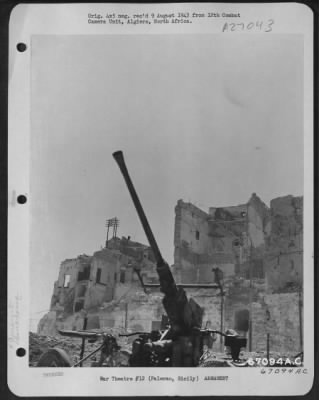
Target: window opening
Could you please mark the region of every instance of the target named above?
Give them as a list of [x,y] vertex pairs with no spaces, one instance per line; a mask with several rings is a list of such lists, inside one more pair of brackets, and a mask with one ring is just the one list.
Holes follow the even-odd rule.
[[101,268],[98,268],[97,270],[96,279],[96,283],[100,283],[101,281],[101,272],[102,272]]
[[65,288],[70,286],[70,281],[71,275],[67,274],[64,276],[64,283],[63,285]]

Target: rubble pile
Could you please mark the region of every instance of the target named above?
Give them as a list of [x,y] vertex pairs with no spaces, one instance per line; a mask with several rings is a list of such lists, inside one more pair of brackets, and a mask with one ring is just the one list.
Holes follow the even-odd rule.
[[77,339],[72,339],[59,336],[49,336],[39,335],[30,331],[29,336],[29,366],[36,366],[42,354],[51,348],[58,347],[66,351],[70,358],[71,362],[76,362],[77,357],[80,353],[81,345],[81,340]]
[[[49,336],[39,335],[30,331],[29,336],[29,366],[32,367],[36,366],[42,354],[49,350],[51,348],[58,347],[62,349],[66,352],[69,357],[72,364],[73,364],[80,360],[79,356],[80,356],[81,349],[82,339],[65,337],[60,335],[54,336]],[[89,353],[93,351],[99,346],[100,342],[90,343],[87,340],[85,343],[85,349],[84,356],[88,355]],[[97,359],[93,357],[84,362],[82,366],[90,366],[92,362]]]

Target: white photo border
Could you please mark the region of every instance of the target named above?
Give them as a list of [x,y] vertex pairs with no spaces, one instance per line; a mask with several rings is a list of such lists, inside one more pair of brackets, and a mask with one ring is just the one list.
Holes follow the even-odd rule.
[[[8,147],[8,337],[8,385],[12,392],[20,396],[122,396],[177,395],[181,396],[206,395],[304,395],[312,388],[314,374],[314,283],[313,190],[313,17],[311,9],[304,5],[295,3],[245,4],[229,4],[214,3],[214,9],[223,12],[238,10],[248,19],[272,19],[276,21],[271,34],[302,34],[304,38],[304,259],[304,281],[307,288],[304,292],[304,365],[309,373],[302,375],[261,375],[259,368],[228,368],[226,373],[229,377],[228,382],[216,381],[175,383],[163,382],[128,383],[110,382],[104,383],[99,376],[124,376],[149,375],[149,369],[145,368],[73,369],[62,369],[62,374],[49,378],[44,374],[54,370],[39,368],[29,368],[28,357],[16,357],[17,348],[28,349],[29,333],[29,276],[28,272],[30,219],[28,202],[19,205],[14,199],[19,195],[29,196],[30,172],[30,116],[31,98],[30,94],[32,35],[102,35],[131,34],[199,34],[204,33],[221,34],[222,21],[211,23],[204,22],[200,24],[167,26],[124,26],[87,24],[87,14],[93,12],[145,12],[151,9],[160,12],[178,9],[195,11],[208,9],[210,3],[147,4],[20,4],[12,10],[9,29],[9,80]],[[182,374],[204,376],[208,370],[184,368]],[[152,369],[152,376],[167,376],[167,371],[160,369]],[[18,52],[16,45],[21,42],[27,45],[26,52]],[[181,372],[176,368],[169,368],[169,376],[178,376]],[[226,371],[215,368],[213,372],[224,376]]]

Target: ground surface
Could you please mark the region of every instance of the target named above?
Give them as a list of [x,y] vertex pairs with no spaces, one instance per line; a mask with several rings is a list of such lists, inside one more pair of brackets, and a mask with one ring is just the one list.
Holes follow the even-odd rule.
[[[58,335],[56,336],[45,336],[30,332],[29,339],[29,366],[34,367],[36,366],[42,354],[49,350],[51,348],[58,347],[64,350],[67,354],[72,365],[81,359],[79,358],[81,350],[82,339],[76,338],[72,338]],[[210,350],[203,356],[200,365],[202,367],[219,367],[250,366],[245,362],[234,364],[229,354],[221,352],[216,348],[216,351]],[[240,356],[241,360],[246,361],[250,359],[254,360],[259,359],[266,359],[266,353],[259,353],[242,351]],[[127,338],[118,338],[117,341],[121,348],[125,352],[129,352],[131,348],[131,344],[134,339],[132,336],[129,341]],[[101,342],[90,343],[86,340],[84,356],[95,350],[99,346]],[[94,356],[83,363],[83,367],[91,367],[93,362],[98,360],[99,357],[97,353],[96,359]],[[270,353],[270,357],[277,360],[281,356],[277,353]],[[124,360],[114,360],[115,364]]]
[[[79,356],[81,351],[82,339],[76,338],[71,338],[63,336],[49,336],[39,335],[30,331],[29,338],[29,366],[36,366],[42,354],[49,350],[51,348],[58,347],[62,349],[67,353],[72,364],[73,364],[80,360]],[[95,350],[101,343],[99,340],[94,343],[89,343],[86,339],[85,346],[84,356]],[[93,362],[98,360],[98,353],[97,356],[94,356],[83,363],[83,367],[90,367]],[[124,351],[130,347],[130,345],[126,339],[122,341],[118,341],[118,343]]]

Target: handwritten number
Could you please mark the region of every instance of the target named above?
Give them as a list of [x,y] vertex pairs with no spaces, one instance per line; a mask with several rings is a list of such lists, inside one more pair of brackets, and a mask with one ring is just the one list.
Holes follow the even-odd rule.
[[246,29],[247,30],[251,30],[254,28],[261,30],[264,24],[266,25],[265,28],[264,32],[271,32],[272,30],[272,25],[274,24],[274,20],[273,19],[269,19],[266,24],[262,21],[251,22],[246,25],[244,24],[246,23],[224,23],[222,30],[222,32],[229,31],[229,30],[233,32],[240,29],[243,31]]
[[264,31],[266,32],[271,32],[272,30],[272,25],[274,24],[274,20],[270,19],[269,21],[268,19],[268,27],[267,28],[269,29]]
[[256,24],[256,28],[260,27],[259,28],[261,31],[263,23],[262,21],[261,21],[257,21]]

